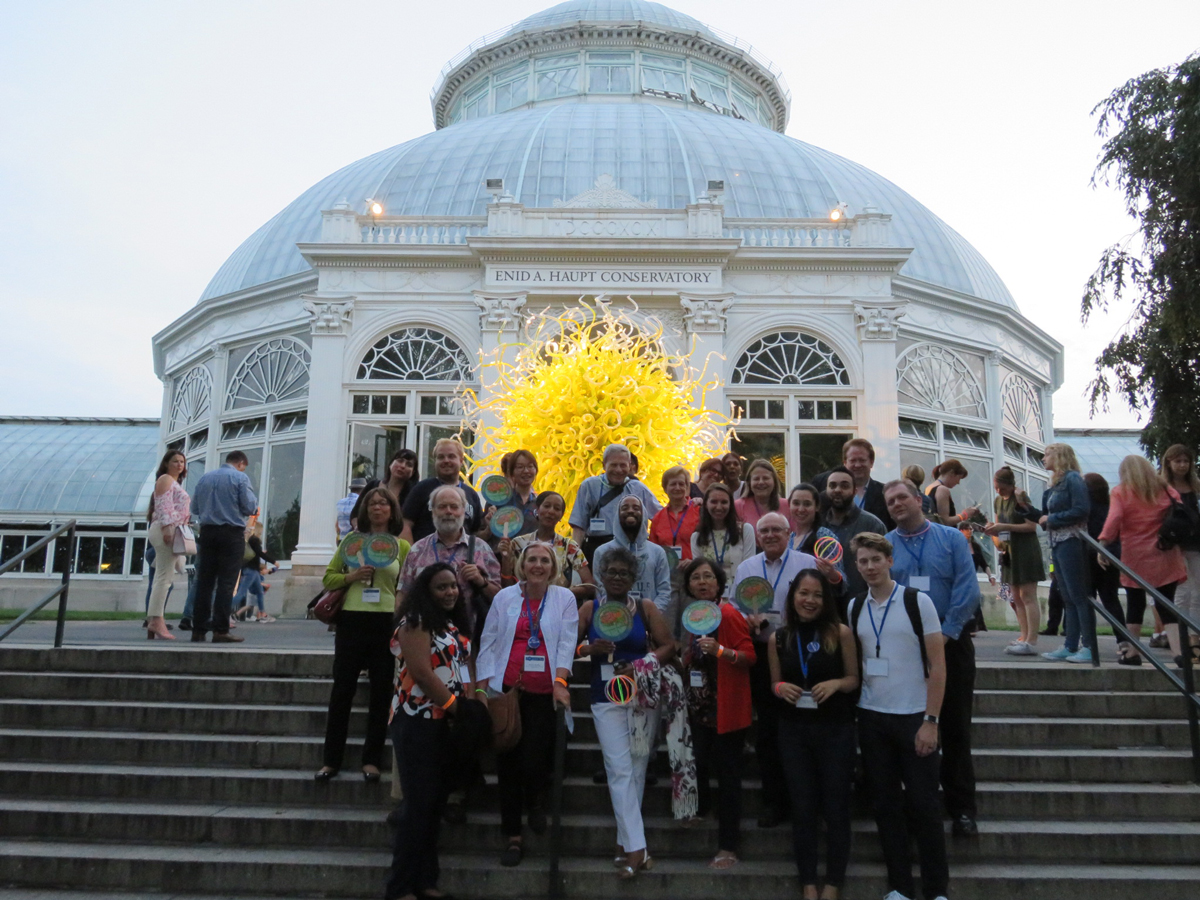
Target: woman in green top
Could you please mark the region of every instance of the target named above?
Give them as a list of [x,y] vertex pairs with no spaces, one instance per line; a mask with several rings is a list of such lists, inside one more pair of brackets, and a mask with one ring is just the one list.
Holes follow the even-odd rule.
[[[385,568],[366,566],[349,568],[340,545],[324,576],[323,583],[327,590],[345,589],[345,602],[336,619],[335,650],[333,661],[333,685],[330,698],[324,747],[324,764],[314,778],[326,782],[337,774],[342,765],[351,708],[360,672],[365,668],[369,672],[370,692],[366,736],[362,754],[362,774],[367,782],[379,781],[394,672],[394,661],[390,649],[397,580],[410,545],[401,539],[397,558]],[[357,529],[343,539],[343,544],[364,534],[399,534],[403,525],[402,514],[397,500],[386,488],[379,486],[362,495]]]

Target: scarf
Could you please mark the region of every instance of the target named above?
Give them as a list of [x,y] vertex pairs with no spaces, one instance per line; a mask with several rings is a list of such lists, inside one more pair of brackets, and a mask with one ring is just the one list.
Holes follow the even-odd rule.
[[687,712],[686,694],[681,676],[673,666],[662,665],[655,654],[650,653],[633,663],[637,688],[637,702],[629,707],[629,720],[631,755],[639,760],[649,758],[653,745],[650,710],[659,709],[666,722],[668,756],[672,775],[672,812],[676,821],[695,817],[698,809],[698,783],[691,735]]

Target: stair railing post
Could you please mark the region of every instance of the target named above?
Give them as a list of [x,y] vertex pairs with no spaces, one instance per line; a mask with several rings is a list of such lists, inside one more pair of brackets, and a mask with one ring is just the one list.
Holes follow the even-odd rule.
[[560,871],[560,862],[562,838],[561,818],[567,730],[566,725],[566,711],[561,707],[556,710],[556,731],[554,755],[554,770],[551,801],[552,813],[550,837],[550,850],[548,896],[550,900],[561,900],[565,895],[565,887]]
[[[1182,679],[1188,694],[1195,694],[1193,658],[1188,625],[1182,618],[1177,617],[1180,645],[1182,656]],[[1200,718],[1195,703],[1186,703],[1193,764],[1193,775],[1195,783],[1200,784]]]
[[65,618],[68,599],[69,580],[74,558],[76,522],[72,521],[66,534],[68,551],[61,581],[54,645],[56,649],[62,647],[65,627]]

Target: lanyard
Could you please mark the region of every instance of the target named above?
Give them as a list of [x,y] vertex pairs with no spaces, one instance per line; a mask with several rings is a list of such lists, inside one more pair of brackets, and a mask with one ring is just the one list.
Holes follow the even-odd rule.
[[809,654],[814,654],[820,650],[820,643],[814,635],[814,639],[805,645],[802,641],[801,633],[798,630],[797,637],[797,648],[801,666],[804,682],[804,686],[808,687],[809,656],[804,652],[807,650]]
[[724,534],[724,544],[718,552],[715,532],[711,534],[711,538],[715,557],[718,564],[724,567],[724,559],[727,551],[730,545],[730,537],[727,530]]
[[[445,561],[448,564],[453,566],[461,545],[457,545],[450,553]],[[438,548],[439,541],[435,538],[433,548],[436,562],[442,562]]]
[[[931,530],[928,523],[923,531],[910,535],[903,534],[897,530],[897,533],[901,538],[900,544],[904,549],[906,553],[916,564],[916,569],[915,573],[909,573],[920,575],[921,573],[924,552],[926,548],[926,544]],[[919,544],[920,554],[913,554],[909,540],[918,536],[922,537]]]
[[860,509],[864,509],[865,499],[865,490],[864,493],[860,496],[856,494],[853,502],[856,507]]
[[540,628],[540,622],[546,603],[545,595],[539,603],[536,621],[527,597],[523,593],[522,615],[528,619],[530,635],[526,645],[528,649],[535,652],[541,647]]
[[864,599],[867,607],[871,625],[876,638],[875,648],[877,659],[880,655],[881,635],[888,615],[891,607],[891,603],[896,591],[899,587],[899,583],[895,583],[885,605],[883,614],[878,627],[876,627],[873,612],[871,597],[869,593]]
[[803,535],[797,534],[793,536],[792,547],[799,552],[803,552],[803,546],[812,532],[811,530],[804,533]]
[[[778,591],[776,590],[786,568],[787,561],[791,551],[790,545],[781,558],[781,568],[772,585],[773,591]],[[767,561],[764,553],[762,561],[763,575],[764,579],[770,581],[767,571]]]
[[[678,546],[678,534],[687,515],[691,508],[691,501],[689,500],[686,505],[672,531],[672,547]],[[667,512],[668,523],[671,519],[671,512],[668,507]]]

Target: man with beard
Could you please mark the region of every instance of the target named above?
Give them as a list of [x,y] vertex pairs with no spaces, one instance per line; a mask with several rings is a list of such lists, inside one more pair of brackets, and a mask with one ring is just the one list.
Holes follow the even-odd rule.
[[[853,536],[863,532],[886,533],[887,529],[881,520],[855,503],[856,488],[853,476],[848,468],[840,466],[828,472],[824,491],[828,502],[828,508],[823,517],[823,524],[833,532],[848,556]],[[860,597],[867,589],[865,581],[851,560],[844,566],[846,583],[844,598]],[[844,616],[845,606],[843,602],[841,611]]]
[[424,479],[413,486],[404,502],[403,510],[404,528],[401,537],[415,547],[416,543],[434,533],[431,499],[433,493],[440,485],[458,486],[469,506],[465,507],[465,527],[468,532],[486,538],[486,531],[481,532],[485,524],[483,508],[476,491],[462,479],[463,464],[465,455],[463,446],[458,440],[451,438],[437,440],[434,449],[435,476]]
[[594,571],[599,571],[604,557],[614,547],[623,547],[635,554],[640,564],[638,577],[629,595],[633,600],[650,599],[660,611],[666,614],[671,603],[671,588],[669,564],[663,548],[649,541],[645,525],[645,515],[641,499],[635,495],[628,495],[622,498],[617,510],[618,530],[614,533],[613,540],[602,545],[596,550]]
[[882,522],[884,526],[882,533],[891,529],[894,525],[883,497],[883,484],[870,476],[875,462],[875,450],[870,442],[862,438],[853,438],[844,444],[842,450],[843,465],[817,475],[811,482],[819,491],[826,491],[828,477],[835,471],[842,469],[849,472],[853,480],[854,489],[853,502],[855,506],[870,513]]

